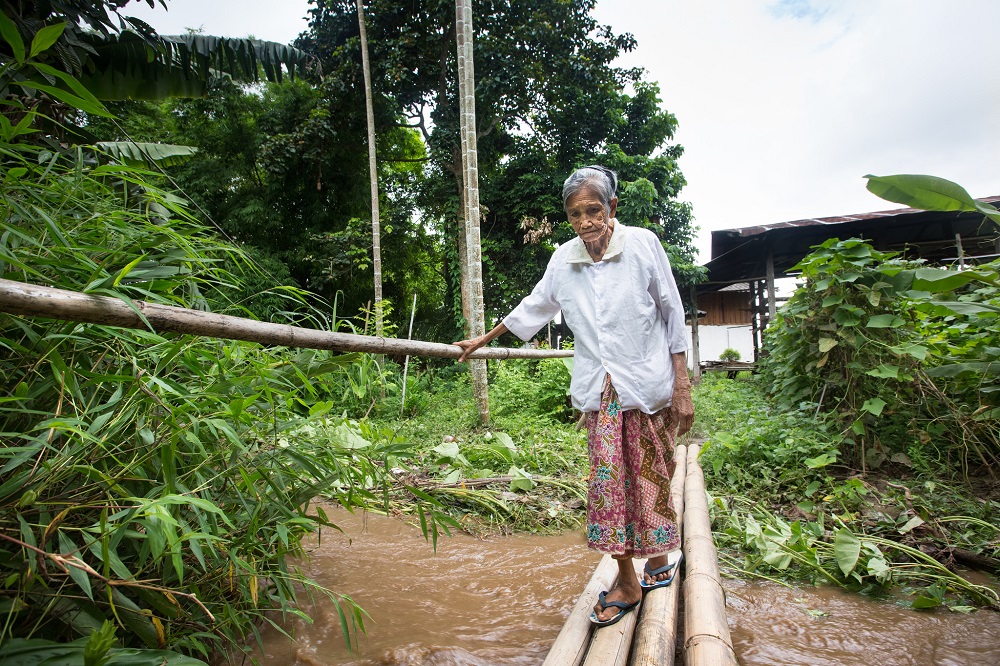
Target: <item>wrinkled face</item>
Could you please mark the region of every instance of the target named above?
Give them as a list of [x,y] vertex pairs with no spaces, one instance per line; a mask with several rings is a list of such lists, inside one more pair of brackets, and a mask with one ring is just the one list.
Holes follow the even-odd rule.
[[617,197],[610,202],[610,216],[597,195],[590,189],[585,187],[569,197],[566,203],[566,212],[569,220],[575,232],[586,242],[596,239],[603,233],[611,218],[615,214],[617,203]]

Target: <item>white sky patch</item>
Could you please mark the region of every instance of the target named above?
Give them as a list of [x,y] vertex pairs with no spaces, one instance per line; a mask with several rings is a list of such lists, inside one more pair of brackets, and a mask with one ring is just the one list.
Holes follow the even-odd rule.
[[[895,208],[865,190],[864,174],[925,173],[955,180],[977,198],[1000,194],[1000,84],[998,80],[1000,3],[990,0],[662,0],[598,0],[597,20],[638,38],[638,50],[619,59],[618,65],[644,67],[660,86],[665,108],[676,115],[680,126],[675,140],[686,148],[680,164],[689,184],[680,197],[692,203],[700,232],[698,242],[702,261],[708,261],[710,230]],[[134,2],[123,11],[148,21],[163,35],[200,27],[210,34],[290,42],[308,27],[306,0],[169,0],[167,12]]]

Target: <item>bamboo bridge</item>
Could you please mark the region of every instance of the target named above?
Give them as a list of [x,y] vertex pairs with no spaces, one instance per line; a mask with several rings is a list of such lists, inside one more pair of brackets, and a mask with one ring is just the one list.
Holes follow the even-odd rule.
[[[685,666],[734,666],[738,663],[729,632],[716,550],[711,531],[703,474],[697,459],[701,447],[678,444],[675,450],[676,469],[687,471],[673,477],[671,491],[682,532],[684,559],[672,585],[647,592],[637,612],[630,613],[613,625],[595,629],[588,618],[600,592],[613,586],[619,568],[610,556],[603,557],[544,661],[544,666],[671,666],[680,652]],[[458,358],[462,350],[452,345],[323,331],[138,301],[128,301],[0,279],[0,312],[23,316],[40,317],[161,332],[171,332],[276,345],[340,351]],[[547,358],[572,356],[572,350],[482,348],[470,354],[470,358]],[[678,632],[683,611],[683,633]]]
[[[725,595],[721,584],[717,553],[712,536],[703,475],[698,459],[701,445],[677,444],[674,458],[677,471],[686,470],[685,474],[675,474],[670,488],[681,529],[684,558],[672,585],[646,592],[639,608],[611,626],[594,628],[588,617],[601,591],[611,589],[617,576],[618,566],[610,556],[605,555],[577,602],[546,658],[543,666],[672,666],[680,653],[686,666],[736,666],[738,662],[732,643],[725,608]],[[645,560],[636,560],[638,575]],[[683,633],[678,632],[683,608]]]

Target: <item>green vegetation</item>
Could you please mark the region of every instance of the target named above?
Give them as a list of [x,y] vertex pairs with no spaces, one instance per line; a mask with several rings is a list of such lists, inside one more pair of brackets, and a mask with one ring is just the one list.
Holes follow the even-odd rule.
[[951,567],[956,560],[998,570],[1000,525],[993,514],[996,488],[989,470],[1000,456],[998,385],[1000,342],[1000,265],[990,264],[963,271],[924,267],[877,251],[859,240],[830,240],[798,264],[804,281],[767,331],[762,377],[735,381],[706,378],[696,395],[700,426],[710,439],[703,457],[724,542],[745,556],[735,567],[754,575],[806,577],[871,592],[884,592],[900,584],[914,609],[946,604],[956,611],[979,605],[999,606],[996,590],[972,582]]
[[[262,625],[302,616],[301,598],[320,593],[334,599],[347,642],[366,619],[350,598],[317,587],[297,567],[308,540],[330,523],[315,497],[406,517],[420,524],[431,546],[453,527],[479,534],[578,527],[586,494],[586,442],[567,401],[570,365],[561,360],[491,364],[493,424],[479,426],[464,365],[415,362],[404,384],[397,359],[296,350],[3,315],[0,327],[0,658],[15,663],[197,664],[245,652]],[[113,297],[131,305],[140,300],[335,330],[369,331],[370,241],[355,3],[321,2],[298,46],[316,55],[323,68],[283,81],[280,66],[302,74],[303,51],[265,43],[198,36],[168,39],[118,13],[128,2],[5,3],[0,14],[0,276]],[[701,428],[711,441],[703,456],[724,543],[745,557],[737,567],[756,576],[797,575],[873,592],[903,584],[913,607],[997,605],[997,594],[940,564],[967,554],[1000,557],[991,483],[978,474],[1000,460],[1000,279],[997,264],[959,273],[911,265],[856,241],[830,241],[801,264],[805,283],[768,331],[769,356],[761,379],[707,378],[696,391]],[[599,160],[621,172],[621,219],[657,232],[684,284],[697,280],[689,208],[676,199],[682,186],[673,116],[661,109],[657,85],[611,63],[635,41],[594,23],[593,0],[512,0],[484,7],[477,23],[485,277],[490,314],[504,313],[538,279],[555,243],[569,237],[557,195],[561,179],[575,166]],[[417,338],[450,341],[461,327],[452,7],[445,2],[369,2],[380,144],[387,293],[397,305],[419,294]],[[948,185],[921,180],[920,203],[995,214]],[[895,197],[910,196],[906,179],[872,177],[869,186]],[[208,99],[163,99],[177,91],[213,91]]]

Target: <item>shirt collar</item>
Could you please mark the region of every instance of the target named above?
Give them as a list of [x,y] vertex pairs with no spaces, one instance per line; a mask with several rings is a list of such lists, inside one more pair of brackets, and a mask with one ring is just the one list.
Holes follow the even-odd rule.
[[[589,254],[581,238],[578,236],[568,242],[569,248],[567,252],[566,263],[576,263],[591,264],[595,263]],[[615,257],[621,253],[625,242],[625,235],[624,226],[615,218],[611,239],[603,257],[602,261]]]

